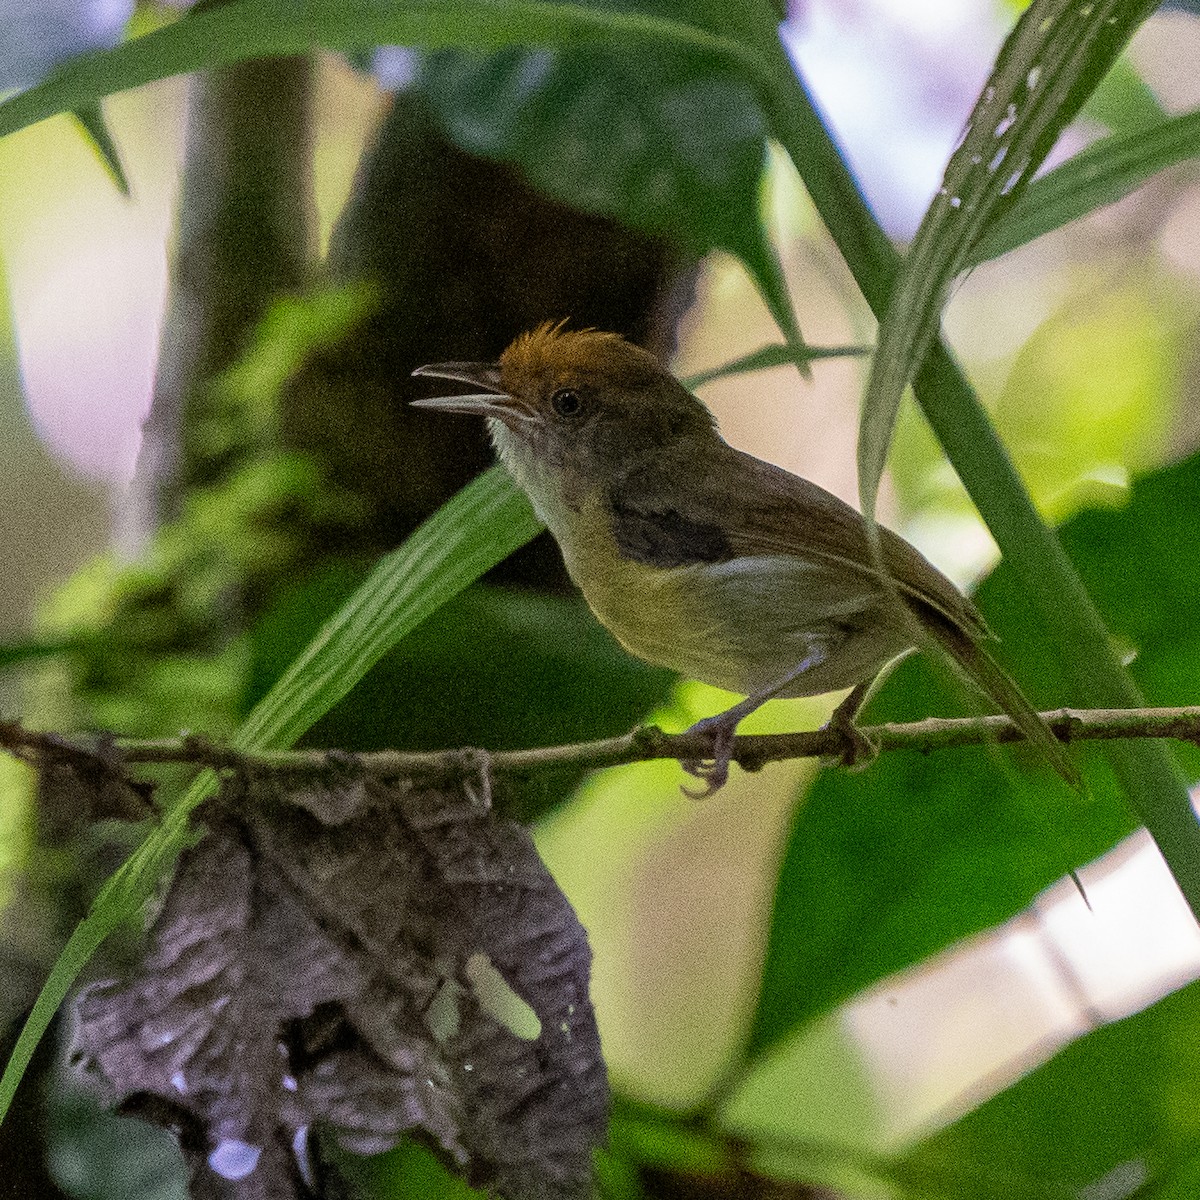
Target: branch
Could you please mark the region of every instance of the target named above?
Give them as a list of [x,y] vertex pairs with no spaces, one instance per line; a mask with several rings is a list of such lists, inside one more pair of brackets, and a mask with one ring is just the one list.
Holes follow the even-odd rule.
[[[493,775],[522,775],[549,769],[593,769],[656,759],[698,760],[711,754],[711,742],[705,734],[668,734],[650,725],[618,737],[518,751],[484,752],[463,749],[427,752],[381,751],[351,754],[335,750],[305,750],[240,752],[191,734],[177,739],[148,740],[105,737],[92,747],[65,739],[61,735],[27,730],[17,722],[0,721],[0,748],[36,765],[48,759],[84,759],[110,772],[124,765],[184,763],[224,771],[259,769],[276,771],[346,769],[381,778],[423,775],[458,770],[484,755]],[[1200,705],[1174,708],[1058,710],[1042,714],[1057,738],[1064,744],[1093,740],[1171,738],[1200,746]],[[1006,715],[966,718],[931,718],[909,723],[887,723],[859,729],[879,751],[914,750],[923,753],[983,744],[1019,742],[1025,738]],[[847,743],[837,730],[824,729],[808,732],[737,736],[731,759],[746,771],[756,771],[771,762],[810,757],[841,759]]]

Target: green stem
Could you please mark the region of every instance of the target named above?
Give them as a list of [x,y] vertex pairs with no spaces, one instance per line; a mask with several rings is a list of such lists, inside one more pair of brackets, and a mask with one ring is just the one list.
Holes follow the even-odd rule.
[[[1071,702],[1091,707],[1140,706],[1143,698],[1113,651],[1110,635],[1056,535],[1042,520],[974,390],[941,342],[929,354],[914,383],[917,401],[970,496],[1021,581],[1041,623],[1054,633],[1064,669],[1075,691]],[[771,107],[777,136],[800,172],[814,204],[840,250],[873,312],[882,319],[901,260],[870,210],[801,80],[780,45],[776,47]],[[1183,776],[1169,750],[1160,743],[1110,746],[1109,759],[1128,801],[1157,844],[1194,913],[1200,920],[1200,831]]]

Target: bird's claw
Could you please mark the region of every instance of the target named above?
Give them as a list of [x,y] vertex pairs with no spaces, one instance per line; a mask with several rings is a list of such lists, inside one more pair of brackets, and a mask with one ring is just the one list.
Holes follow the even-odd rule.
[[728,778],[728,760],[682,760],[681,765],[687,773],[703,781],[703,788],[692,788],[681,786],[682,794],[694,800],[701,800],[707,798],[723,787]]
[[698,722],[687,730],[687,734],[704,734],[712,739],[712,758],[681,760],[681,765],[686,772],[703,782],[704,787],[700,789],[681,787],[681,791],[690,798],[698,800],[707,798],[724,786],[728,779],[737,722],[725,719],[725,713]]
[[823,729],[835,734],[841,739],[842,745],[841,751],[836,756],[836,761],[842,766],[852,769],[862,769],[870,765],[879,754],[879,747],[855,722],[852,715],[847,713],[843,714],[840,709],[835,711]]

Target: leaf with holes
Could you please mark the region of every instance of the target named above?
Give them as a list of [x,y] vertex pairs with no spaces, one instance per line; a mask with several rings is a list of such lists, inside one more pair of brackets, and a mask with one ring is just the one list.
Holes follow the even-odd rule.
[[903,391],[926,355],[936,335],[942,307],[953,279],[967,265],[972,250],[996,221],[1013,206],[1062,131],[1103,76],[1139,24],[1156,6],[1149,1],[1101,0],[1081,6],[1073,0],[1033,0],[1006,41],[972,113],[962,141],[949,162],[942,185],[923,220],[896,283],[881,327],[873,367],[864,399],[859,442],[859,487],[864,512],[871,520]]
[[608,1123],[606,1078],[588,988],[591,961],[586,936],[521,827],[492,816],[480,777],[468,762],[455,779],[367,783],[347,760],[317,774],[280,774],[230,782],[205,812],[212,832],[184,859],[132,980],[86,990],[78,1005],[74,1055],[84,1076],[124,1108],[180,1128],[196,1194],[243,1198],[303,1196],[306,1132],[318,1123],[354,1153],[377,1154],[407,1131],[419,1132],[458,1173],[510,1200],[564,1200],[591,1195],[591,1156]]
[[1200,154],[1200,111],[1168,118],[1150,128],[1100,140],[1044,176],[1032,182],[1018,203],[996,223],[971,251],[967,262],[973,265],[993,258],[1121,199],[1158,172]]

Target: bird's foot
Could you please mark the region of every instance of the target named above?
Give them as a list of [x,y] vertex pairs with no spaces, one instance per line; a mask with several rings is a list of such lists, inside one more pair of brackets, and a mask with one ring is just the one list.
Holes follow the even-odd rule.
[[879,753],[879,746],[856,724],[857,705],[852,710],[842,703],[833,713],[823,729],[837,735],[842,744],[841,752],[836,755],[836,762],[845,767],[853,769],[863,769],[875,760]]
[[711,738],[712,758],[681,760],[681,765],[686,772],[703,782],[704,787],[700,789],[680,788],[691,799],[704,799],[718,791],[727,781],[732,757],[733,743],[737,726],[743,714],[736,708],[699,721],[687,730],[687,734],[701,734]]

